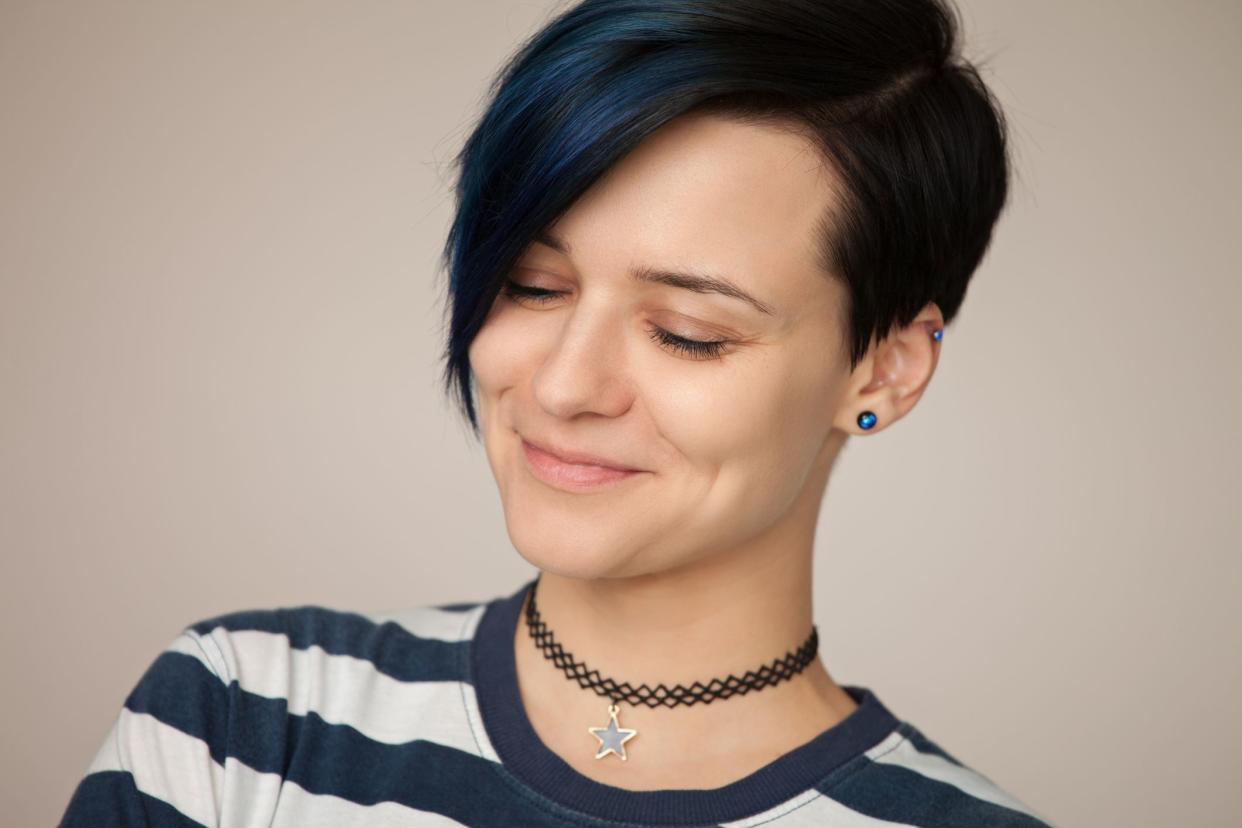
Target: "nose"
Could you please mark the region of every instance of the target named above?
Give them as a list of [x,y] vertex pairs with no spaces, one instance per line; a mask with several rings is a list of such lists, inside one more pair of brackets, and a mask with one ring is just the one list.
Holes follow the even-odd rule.
[[591,412],[610,417],[621,416],[632,404],[632,387],[626,375],[623,323],[602,310],[594,312],[579,305],[566,319],[545,348],[539,351],[541,361],[533,377],[533,395],[540,406],[552,416],[569,419],[583,412]]

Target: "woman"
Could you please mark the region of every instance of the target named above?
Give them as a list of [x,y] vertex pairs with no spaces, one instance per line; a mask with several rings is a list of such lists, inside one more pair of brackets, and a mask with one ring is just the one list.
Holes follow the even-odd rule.
[[304,607],[232,613],[190,625],[143,675],[66,811],[64,825],[779,825],[783,826],[1048,825],[1030,809],[896,717],[869,688],[837,684],[819,656],[810,589],[815,526],[832,465],[850,436],[876,434],[912,411],[935,371],[943,328],[956,314],[1007,197],[1008,169],[1004,118],[975,71],[959,58],[954,10],[934,0],[586,0],[548,23],[504,68],[489,106],[458,158],[457,212],[445,250],[452,300],[445,383],[485,445],[514,547],[540,574],[506,597],[377,615]]

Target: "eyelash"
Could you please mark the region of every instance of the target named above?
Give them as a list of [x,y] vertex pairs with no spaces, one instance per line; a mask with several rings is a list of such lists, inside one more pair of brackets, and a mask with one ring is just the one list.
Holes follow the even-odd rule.
[[[675,335],[657,326],[652,326],[649,330],[651,339],[664,347],[689,356],[695,359],[717,359],[730,342],[726,340],[703,341],[689,339]],[[503,290],[504,294],[514,299],[528,299],[541,304],[550,301],[564,292],[528,287],[506,278]]]

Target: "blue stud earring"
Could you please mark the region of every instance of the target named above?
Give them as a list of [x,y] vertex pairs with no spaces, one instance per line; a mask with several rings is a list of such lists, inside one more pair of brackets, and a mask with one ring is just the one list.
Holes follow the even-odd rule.
[[943,333],[942,329],[937,329],[933,332],[932,336],[935,341],[941,341]]

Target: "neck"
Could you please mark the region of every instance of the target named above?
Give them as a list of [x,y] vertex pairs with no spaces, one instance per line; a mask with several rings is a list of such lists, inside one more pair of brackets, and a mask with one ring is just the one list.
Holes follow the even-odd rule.
[[[812,630],[812,541],[815,522],[800,522],[805,531],[760,539],[745,549],[717,554],[675,569],[624,577],[583,579],[542,572],[535,595],[537,608],[553,639],[577,662],[620,684],[686,686],[753,672],[801,646]],[[640,731],[626,746],[629,759],[593,760],[598,743],[586,729],[607,726],[610,699],[568,677],[535,643],[525,621],[525,605],[513,640],[519,687],[529,719],[545,744],[583,774],[624,788],[715,787],[737,779],[809,740],[848,715],[857,706],[831,677],[818,656],[798,674],[762,688],[705,703],[652,707],[621,701],[620,726]]]
[[[763,557],[752,555],[735,562],[717,556],[692,567],[622,578],[577,579],[546,572],[540,574],[536,596],[538,611],[555,639],[568,651],[605,676],[634,684],[689,684],[761,667],[803,643],[813,627],[809,554]],[[527,647],[535,647],[523,620],[522,631]]]

